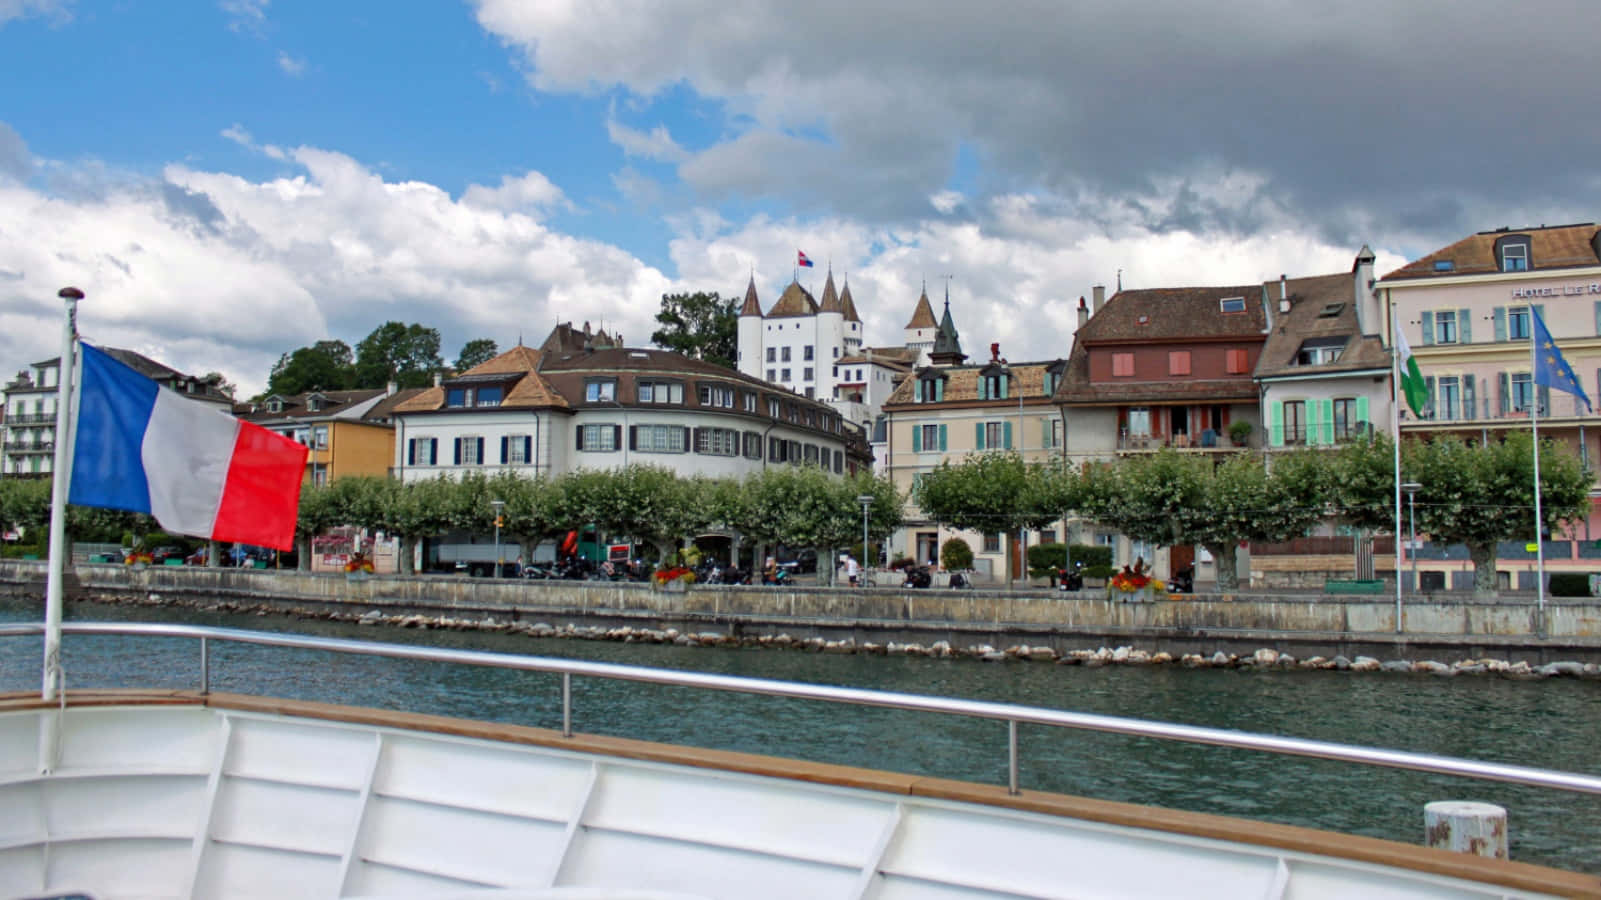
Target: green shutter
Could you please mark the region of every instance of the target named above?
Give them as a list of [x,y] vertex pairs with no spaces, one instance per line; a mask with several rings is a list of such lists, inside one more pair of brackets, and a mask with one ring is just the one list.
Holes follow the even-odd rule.
[[1268,405],[1270,438],[1271,446],[1280,447],[1284,445],[1282,415],[1282,402],[1273,402]]
[[986,449],[985,444],[985,425],[981,421],[975,424],[975,449],[980,450]]
[[1324,399],[1318,403],[1322,409],[1322,444],[1329,445],[1334,444],[1333,429],[1333,399]]
[[1509,374],[1503,371],[1498,373],[1498,415],[1505,416],[1510,411],[1510,389]]
[[1041,435],[1039,444],[1041,448],[1049,448],[1051,445],[1051,419],[1043,416],[1040,420],[1040,431]]
[[[1367,397],[1363,396],[1359,396],[1356,400],[1356,417],[1358,422],[1368,422],[1371,427],[1372,424],[1369,418],[1369,401]],[[1356,428],[1356,423],[1350,423],[1354,432]]]
[[1009,393],[1009,388],[1010,376],[1003,375],[998,380],[1000,395],[999,399],[1008,399]]
[[1422,345],[1430,345],[1434,343],[1434,312],[1430,310],[1425,310],[1420,314]]
[[947,425],[941,423],[938,427],[938,448],[941,453],[947,451]]
[[936,402],[943,401],[944,397],[943,396],[944,379],[942,378],[934,381],[934,390]]
[[1304,407],[1307,418],[1305,425],[1306,431],[1305,443],[1309,446],[1314,446],[1321,443],[1321,435],[1320,422],[1322,410],[1322,405],[1317,399],[1305,401]]
[[977,380],[977,387],[978,399],[983,400],[989,399],[987,395],[988,391],[987,380],[983,376],[979,376]]
[[921,439],[922,425],[912,425],[912,449],[914,453],[922,451],[922,443]]
[[1458,343],[1463,344],[1468,344],[1472,342],[1471,335],[1471,314],[1469,309],[1459,309],[1457,313],[1458,335]]
[[1012,422],[1009,420],[1003,422],[1003,449],[1007,450],[1011,450],[1013,445]]
[[[1505,307],[1498,306],[1493,308],[1493,317],[1494,339],[1498,342],[1503,342],[1508,339],[1507,330],[1507,311]],[[1601,316],[1601,312],[1598,312],[1598,316]]]

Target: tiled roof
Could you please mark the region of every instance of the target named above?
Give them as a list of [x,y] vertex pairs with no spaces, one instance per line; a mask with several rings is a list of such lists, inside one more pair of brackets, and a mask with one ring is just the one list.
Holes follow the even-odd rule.
[[[1261,336],[1266,326],[1262,304],[1262,284],[1239,286],[1168,288],[1120,291],[1075,332],[1075,345],[1101,342],[1182,340],[1203,338]],[[1222,313],[1220,302],[1227,298],[1244,298],[1244,312]]]
[[840,298],[840,303],[843,314],[843,320],[847,322],[861,322],[851,294],[849,285],[847,281],[843,288]]
[[[234,409],[237,416],[248,421],[257,422],[292,420],[323,420],[340,417],[340,413],[347,413],[384,395],[384,389],[356,389],[358,390],[314,391],[286,396],[269,397],[268,400],[276,399],[281,402],[281,411],[273,412],[265,402],[236,404]],[[309,400],[314,397],[323,399],[319,409],[311,409]]]
[[814,298],[796,282],[792,282],[767,314],[768,318],[777,317],[808,316],[818,313],[818,306]]
[[[499,408],[563,408],[568,405],[565,399],[550,386],[537,370],[546,352],[520,345],[464,372],[462,376],[504,375],[508,381],[513,381],[501,403]],[[393,411],[399,413],[432,411],[444,408],[446,397],[444,387],[430,387],[422,390],[415,395],[394,405]],[[546,346],[559,339],[553,331],[552,339],[547,339]]]
[[614,338],[603,330],[591,331],[590,323],[585,321],[582,330],[573,327],[570,322],[559,323],[538,349],[548,352],[580,351],[588,347],[596,348],[617,346],[621,344],[620,336]]
[[911,329],[937,328],[938,324],[935,318],[927,296],[925,287],[918,300],[911,318],[904,328]]
[[[1292,279],[1285,283],[1292,309],[1286,314],[1275,310],[1273,330],[1264,345],[1255,373],[1256,378],[1271,378],[1276,376],[1329,374],[1389,367],[1389,356],[1378,337],[1364,337],[1360,332],[1353,297],[1353,276],[1347,272],[1329,275]],[[1303,343],[1310,339],[1334,339],[1342,337],[1348,339],[1338,361],[1313,366],[1298,366],[1293,363]],[[1271,281],[1267,286],[1272,301],[1277,305],[1279,284]],[[1340,308],[1332,315],[1323,315],[1337,304]]]
[[[1408,264],[1384,276],[1383,280],[1447,277],[1469,274],[1486,274],[1501,271],[1494,249],[1497,239],[1511,235],[1528,235],[1530,247],[1528,264],[1531,271],[1601,265],[1601,241],[1596,223],[1520,229],[1504,229],[1474,234]],[[1450,263],[1449,268],[1437,270],[1436,263]]]
[[[837,359],[837,364],[844,365],[871,364],[902,371],[908,370],[915,361],[917,354],[915,350],[906,350],[899,348],[878,349],[874,348],[870,358],[865,352],[847,355]],[[897,353],[888,352],[896,350],[902,351]]]
[[400,390],[382,399],[363,415],[363,420],[370,422],[387,422],[400,405],[424,392],[426,388],[410,388]]
[[752,274],[745,294],[743,304],[739,312],[740,317],[749,316],[761,317],[762,313],[759,302],[753,276]]
[[[959,403],[1017,407],[1020,389],[1022,399],[1039,401],[1049,399],[1044,390],[1045,372],[1055,361],[1009,364],[1013,377],[1007,399],[994,399],[980,400],[978,389],[980,372],[990,366],[989,362],[978,365],[948,366],[923,369],[902,381],[885,402],[886,408],[898,404],[914,405],[920,407],[936,407]],[[944,399],[938,403],[914,403],[917,376],[924,372],[935,372],[946,379],[943,395]]]
[[842,312],[839,296],[836,290],[830,269],[827,275],[819,312]]

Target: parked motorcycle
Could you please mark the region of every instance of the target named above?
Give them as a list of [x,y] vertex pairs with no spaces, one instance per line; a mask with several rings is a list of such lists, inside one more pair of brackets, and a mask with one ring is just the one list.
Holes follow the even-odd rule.
[[1065,591],[1077,591],[1083,589],[1082,563],[1075,562],[1072,569],[1063,567],[1057,569],[1058,585],[1059,589]]
[[951,572],[949,582],[949,587],[953,589],[967,589],[973,587],[972,581],[968,575],[962,572]]
[[1191,565],[1177,571],[1170,576],[1167,588],[1170,593],[1181,593],[1194,594],[1194,567]]
[[927,566],[907,566],[904,572],[903,587],[912,588],[929,588],[932,583],[932,574]]

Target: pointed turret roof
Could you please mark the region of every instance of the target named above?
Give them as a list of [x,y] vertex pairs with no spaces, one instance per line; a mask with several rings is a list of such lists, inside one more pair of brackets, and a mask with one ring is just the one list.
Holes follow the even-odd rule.
[[839,296],[836,290],[830,268],[828,272],[819,311],[823,313],[838,313],[842,311]]
[[742,306],[739,312],[739,316],[752,316],[761,317],[762,313],[752,275],[749,282]]
[[936,328],[937,324],[926,291],[926,284],[918,300],[911,319],[905,327],[909,329]]
[[947,297],[942,315],[930,354],[930,360],[937,365],[959,365],[967,355],[961,351],[959,336],[953,322]]
[[861,321],[853,301],[849,285],[847,279],[840,296],[840,304],[843,314],[844,321],[860,323]]
[[797,281],[792,281],[775,304],[767,313],[768,317],[786,317],[815,315],[818,311],[818,305],[812,295],[799,285]]

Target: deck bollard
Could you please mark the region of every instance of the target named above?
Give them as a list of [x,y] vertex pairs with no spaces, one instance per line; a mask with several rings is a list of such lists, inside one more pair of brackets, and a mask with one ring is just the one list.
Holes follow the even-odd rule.
[[1504,808],[1493,804],[1469,801],[1435,801],[1425,805],[1425,844],[1430,847],[1498,859],[1508,859],[1507,813]]

